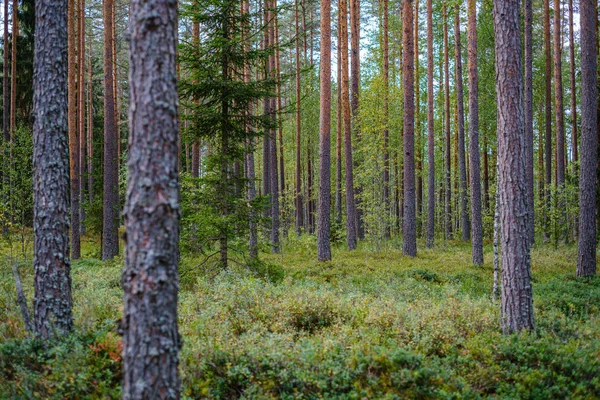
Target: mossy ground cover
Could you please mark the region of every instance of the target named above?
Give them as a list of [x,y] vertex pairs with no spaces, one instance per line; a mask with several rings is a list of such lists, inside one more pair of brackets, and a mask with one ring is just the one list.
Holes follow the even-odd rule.
[[[505,336],[499,330],[499,304],[491,298],[493,270],[491,248],[487,248],[484,267],[471,266],[469,244],[441,244],[434,250],[420,248],[417,259],[404,258],[396,244],[361,244],[360,250],[349,252],[337,247],[332,263],[316,263],[313,239],[303,238],[287,244],[281,256],[264,255],[265,263],[248,270],[235,265],[228,271],[209,271],[196,267],[203,259],[184,254],[181,267],[180,330],[183,340],[180,371],[185,398],[213,398],[284,399],[307,398],[347,399],[462,398],[549,399],[600,398],[600,279],[575,279],[576,247],[537,247],[532,251],[536,332]],[[120,339],[115,328],[122,311],[122,290],[120,284],[122,258],[106,264],[90,257],[97,249],[97,243],[91,240],[84,245],[84,259],[73,264],[72,271],[76,333],[60,342],[45,346],[26,337],[16,301],[7,247],[1,250],[5,256],[0,263],[0,398],[118,398],[120,394]],[[19,267],[30,302],[32,298],[32,270],[30,258]]]

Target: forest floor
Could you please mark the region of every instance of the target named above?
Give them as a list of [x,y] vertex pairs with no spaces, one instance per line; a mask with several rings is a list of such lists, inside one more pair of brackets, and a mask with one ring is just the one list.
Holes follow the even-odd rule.
[[[267,263],[250,271],[237,266],[221,272],[197,268],[202,258],[183,255],[181,266],[180,331],[183,341],[180,365],[184,398],[247,399],[280,398],[370,398],[504,398],[551,399],[600,398],[600,278],[575,279],[576,248],[541,246],[532,251],[536,332],[505,336],[499,330],[499,302],[491,298],[493,274],[491,246],[487,245],[484,267],[471,266],[469,244],[461,243],[440,244],[432,251],[420,246],[417,259],[402,257],[400,247],[391,243],[377,246],[364,243],[354,252],[334,248],[332,263],[317,263],[313,238],[303,238],[285,246],[281,255],[262,255]],[[122,311],[122,290],[120,284],[122,257],[106,264],[89,256],[97,254],[97,242],[84,242],[84,258],[71,266],[76,333],[60,342],[45,346],[26,337],[16,299],[8,248],[1,248],[0,263],[0,398],[49,399],[116,398],[120,396],[121,342],[115,328]],[[27,260],[18,262],[29,302],[33,297],[31,253]]]

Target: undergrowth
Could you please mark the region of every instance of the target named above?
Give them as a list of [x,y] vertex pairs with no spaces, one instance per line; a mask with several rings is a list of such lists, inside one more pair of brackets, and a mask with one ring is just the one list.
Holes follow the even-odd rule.
[[[426,398],[581,399],[600,398],[600,278],[579,279],[574,277],[575,247],[535,248],[532,253],[536,332],[505,336],[499,330],[499,304],[491,299],[492,277],[491,254],[487,248],[485,266],[472,267],[467,244],[451,243],[431,250],[421,250],[415,259],[403,257],[397,248],[364,244],[354,252],[335,248],[332,263],[317,263],[311,238],[302,238],[286,245],[282,255],[264,255],[265,263],[208,274],[194,267],[200,263],[193,255],[183,255],[179,315],[183,346],[180,358],[183,398],[252,399],[336,398],[345,399],[381,398],[385,399]],[[106,264],[88,257],[74,263],[72,270],[76,331],[62,341],[46,345],[26,337],[17,304],[8,257],[0,262],[0,398],[116,398],[120,397],[121,341],[115,328],[122,311],[121,259]],[[28,298],[32,299],[32,263],[19,263]]]

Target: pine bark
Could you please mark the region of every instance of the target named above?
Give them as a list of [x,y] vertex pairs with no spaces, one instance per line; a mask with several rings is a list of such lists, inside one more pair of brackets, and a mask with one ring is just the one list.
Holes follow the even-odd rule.
[[527,211],[527,186],[525,170],[524,137],[523,79],[522,72],[519,0],[496,0],[494,5],[495,50],[496,56],[498,121],[499,205],[500,203],[502,284],[501,307],[501,326],[504,333],[510,333],[534,328],[530,257],[530,242],[528,237],[527,220],[523,217]]
[[321,16],[320,21],[321,40],[320,51],[320,156],[319,172],[320,170],[317,234],[317,239],[318,261],[324,261],[331,260],[330,230],[330,203],[331,191],[330,172],[331,168],[330,145],[331,89],[331,31],[330,22],[331,6],[329,0],[321,0],[320,7]]
[[296,65],[295,78],[296,108],[296,156],[295,160],[296,164],[295,197],[295,209],[296,231],[299,235],[304,225],[304,216],[302,200],[301,151],[301,71],[299,34],[299,17],[298,0],[295,0],[295,67]]
[[389,64],[389,42],[388,37],[389,31],[388,4],[388,0],[383,0],[383,31],[382,35],[383,53],[383,115],[383,194],[384,216],[385,223],[384,234],[386,238],[390,238],[390,227],[388,223],[390,212],[390,193],[389,152]]
[[161,0],[132,0],[130,11],[130,101],[129,172],[125,220],[127,236],[126,249],[126,266],[122,277],[125,299],[123,322],[124,329],[123,372],[123,399],[146,399],[151,398],[178,399],[180,395],[180,383],[178,371],[178,354],[181,343],[177,325],[177,316],[180,201],[178,171],[178,128],[176,73],[176,2]]
[[553,44],[554,48],[554,79],[555,101],[555,118],[556,140],[556,187],[560,191],[565,181],[565,146],[564,123],[563,96],[562,73],[562,64],[561,11],[561,0],[554,0]]
[[451,140],[450,117],[449,75],[448,34],[448,27],[447,8],[444,0],[443,11],[443,35],[444,57],[444,92],[445,100],[444,105],[445,151],[445,195],[444,199],[445,203],[445,238],[452,241],[452,198],[451,175]]
[[420,105],[420,94],[419,39],[420,35],[419,28],[419,0],[416,0],[414,8],[414,63],[415,65],[414,70],[415,78],[414,76],[415,98],[415,140],[416,182],[416,213],[417,235],[421,235],[422,229],[423,178],[423,154],[421,134]]
[[524,98],[525,104],[524,112],[525,132],[525,162],[527,186],[527,195],[526,199],[527,203],[528,229],[528,236],[531,244],[534,243],[534,185],[533,134],[533,67],[532,23],[532,0],[524,0],[524,85],[525,94]]
[[545,174],[545,182],[546,190],[544,194],[544,208],[545,212],[544,219],[544,239],[546,242],[549,238],[549,215],[551,204],[552,168],[552,98],[551,88],[552,82],[552,69],[551,46],[550,21],[550,0],[544,0],[544,38],[545,70],[544,74],[545,82],[545,105],[544,109],[545,123],[545,140],[544,144]]
[[596,26],[597,10],[594,0],[580,0],[580,6],[582,94],[581,99],[582,125],[581,138],[582,142],[581,153],[579,197],[580,201],[579,222],[579,232],[577,276],[590,276],[596,274],[596,239],[595,208],[597,184],[596,180],[598,137],[598,117],[597,108],[598,96],[597,79]]
[[79,41],[78,48],[78,123],[79,149],[79,160],[78,164],[79,168],[78,175],[79,190],[80,226],[80,233],[85,235],[85,226],[84,224],[85,216],[83,204],[85,200],[85,181],[86,159],[85,104],[85,13],[85,0],[79,0],[78,15],[78,37]]
[[115,123],[114,112],[115,107],[114,98],[113,67],[114,58],[112,42],[114,38],[112,34],[114,20],[112,0],[104,0],[104,60],[104,157],[103,232],[102,260],[110,260],[119,253],[118,229],[119,217],[118,164],[118,140]]
[[458,152],[460,187],[461,223],[462,241],[468,241],[470,237],[470,227],[468,211],[467,178],[466,165],[465,142],[464,113],[463,88],[462,55],[460,32],[460,7],[456,7],[454,30],[455,36],[455,70],[457,105],[458,133],[457,142],[458,148]]
[[80,221],[79,200],[80,196],[79,191],[79,137],[77,117],[78,115],[78,96],[77,77],[78,77],[76,45],[77,41],[76,33],[77,29],[75,18],[76,12],[76,0],[69,0],[68,5],[68,110],[69,147],[70,161],[70,185],[71,207],[71,256],[73,260],[80,259]]
[[69,187],[68,123],[67,60],[68,49],[67,22],[67,0],[35,0],[36,26],[34,61],[34,151],[34,283],[35,290],[34,305],[34,327],[36,334],[43,338],[52,338],[55,334],[64,335],[71,331],[73,326],[71,285],[69,251]]
[[[469,148],[470,170],[471,212],[472,248],[472,262],[476,265],[482,265],[484,261],[483,252],[483,237],[482,218],[481,195],[479,141],[479,114],[478,91],[478,71],[477,66],[478,62],[477,45],[477,17],[476,0],[468,0],[468,48],[469,116]],[[487,164],[487,147],[488,146],[484,146],[485,161],[484,164]],[[487,165],[485,166],[487,176]]]
[[404,163],[404,208],[403,231],[403,254],[408,256],[415,257],[417,252],[416,241],[415,176],[414,139],[414,46],[413,8],[412,0],[403,0],[402,16],[403,18],[403,47],[404,51],[403,68],[404,106],[404,135],[403,139]]
[[433,67],[434,69],[433,56],[433,32],[432,9],[432,0],[427,0],[427,47],[428,81],[428,211],[427,213],[428,217],[426,243],[427,248],[432,248],[434,244],[435,222],[435,145],[434,110]]
[[574,40],[573,5],[573,0],[568,0],[569,14],[568,13],[569,33],[569,47],[570,69],[570,86],[571,94],[570,98],[571,102],[572,131],[571,141],[572,139],[572,160],[577,162],[579,157],[578,144],[577,116],[576,97],[576,91],[575,52]]
[[349,250],[355,249],[357,245],[358,228],[357,224],[358,220],[354,192],[353,169],[352,146],[351,117],[351,110],[349,98],[349,82],[348,59],[348,33],[347,10],[347,0],[339,0],[339,14],[341,21],[340,28],[340,44],[342,57],[341,61],[342,67],[342,99],[344,126],[344,148],[345,170],[346,196],[346,226],[347,246]]
[[[3,45],[3,68],[3,139],[4,143],[3,166],[3,182],[4,196],[3,201],[8,202],[8,195],[7,191],[10,185],[10,170],[8,161],[10,157],[9,152],[8,145],[10,142],[10,129],[9,120],[10,116],[9,107],[10,96],[9,87],[9,65],[8,38],[9,34],[8,25],[8,20],[9,12],[8,1],[4,0],[4,21],[3,26],[4,30]],[[8,224],[3,224],[3,235],[8,235]],[[8,219],[8,210],[6,210],[4,214],[4,218]]]
[[337,114],[336,145],[336,176],[335,199],[335,214],[336,224],[341,227],[343,218],[342,213],[342,137],[343,133],[342,90],[342,73],[341,60],[340,31],[341,22],[338,14],[338,21],[337,30],[338,34],[337,57]]

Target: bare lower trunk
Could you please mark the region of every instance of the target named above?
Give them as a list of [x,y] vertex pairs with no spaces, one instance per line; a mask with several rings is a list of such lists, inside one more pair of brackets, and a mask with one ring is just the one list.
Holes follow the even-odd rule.
[[546,242],[549,238],[550,223],[549,216],[551,204],[552,168],[552,115],[551,106],[552,102],[551,98],[552,70],[551,46],[550,31],[550,11],[549,4],[550,0],[544,0],[544,42],[545,64],[545,71],[544,75],[545,81],[545,141],[544,145],[545,151],[545,181],[546,191],[544,194],[544,239]]
[[127,234],[126,251],[126,266],[122,276],[124,294],[123,399],[140,399],[159,398],[178,399],[180,395],[180,383],[178,371],[178,354],[181,343],[177,326],[177,316],[180,203],[178,169],[178,134],[176,71],[176,3],[159,0],[132,0],[130,11],[130,103],[129,170],[125,222]]
[[445,151],[445,222],[445,238],[452,241],[452,198],[451,175],[451,140],[450,117],[449,73],[448,46],[448,26],[447,9],[444,1],[443,10],[443,23],[444,67],[444,89],[445,101],[444,105]]
[[433,31],[432,8],[432,0],[427,0],[427,44],[428,86],[428,218],[426,244],[427,248],[432,248],[434,244],[435,222],[435,141],[434,118],[434,100],[433,77]]
[[301,65],[300,61],[299,32],[299,19],[298,0],[295,0],[295,64],[296,68],[295,75],[296,79],[295,83],[296,103],[296,158],[295,203],[296,231],[299,235],[304,225],[304,217],[302,201],[301,152]]
[[464,113],[462,71],[462,54],[460,36],[460,9],[458,6],[456,9],[454,29],[455,37],[455,47],[456,89],[457,103],[458,135],[457,139],[458,151],[457,153],[459,165],[460,183],[459,191],[460,191],[461,220],[462,241],[468,241],[470,237],[470,228],[468,210],[467,181],[465,147]]
[[103,225],[103,236],[102,256],[103,260],[110,260],[119,253],[118,233],[119,211],[118,172],[118,138],[115,125],[113,69],[114,58],[112,42],[113,38],[112,33],[114,21],[112,0],[104,0],[104,85],[104,172]]
[[533,305],[530,262],[530,242],[528,237],[527,218],[522,217],[527,213],[527,194],[524,149],[523,86],[521,52],[521,39],[519,9],[519,0],[496,0],[494,4],[494,18],[497,82],[498,126],[499,204],[500,204],[502,285],[501,325],[504,333],[510,333],[527,329],[534,329]]
[[597,104],[598,100],[597,78],[596,35],[596,8],[594,0],[580,0],[581,41],[582,91],[581,103],[582,117],[582,137],[579,196],[580,200],[577,276],[590,276],[596,274],[596,227],[595,222],[596,180],[598,136]]
[[76,23],[75,19],[76,11],[76,0],[69,0],[68,7],[68,93],[69,97],[68,104],[69,153],[70,155],[70,186],[71,208],[71,239],[72,243],[71,254],[73,260],[80,258],[80,238],[79,183],[79,136],[77,120],[78,113],[77,106],[78,105],[77,98],[78,93],[76,80],[78,75],[77,65],[76,44]]
[[64,335],[71,331],[73,326],[69,247],[69,188],[68,120],[67,63],[67,0],[35,0],[36,28],[34,62],[34,103],[35,117],[33,141],[34,145],[34,285],[35,289],[34,306],[34,327],[36,334],[44,338],[52,338],[55,334]]
[[330,16],[331,11],[329,0],[321,0],[321,4],[320,8],[321,14],[320,25],[321,35],[320,60],[320,163],[319,192],[317,234],[317,239],[318,261],[324,261],[331,260],[330,232],[330,199],[331,195],[330,180],[330,125],[331,103],[331,39]]
[[[480,166],[479,149],[479,129],[478,74],[477,65],[478,61],[477,48],[477,27],[476,0],[468,0],[468,63],[469,85],[469,147],[471,206],[472,250],[472,262],[476,265],[482,265],[484,261],[483,252],[483,235],[481,201]],[[484,148],[485,153],[487,163],[487,148]],[[487,164],[485,167],[487,173]]]
[[413,17],[412,0],[403,0],[403,6],[402,10],[403,20],[403,52],[404,56],[403,65],[404,107],[404,139],[403,143],[404,159],[404,209],[403,232],[403,254],[414,257],[417,253],[416,240],[415,187],[414,131],[414,42]]

